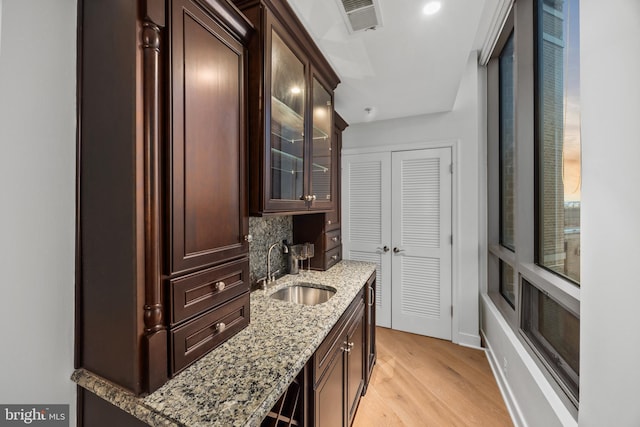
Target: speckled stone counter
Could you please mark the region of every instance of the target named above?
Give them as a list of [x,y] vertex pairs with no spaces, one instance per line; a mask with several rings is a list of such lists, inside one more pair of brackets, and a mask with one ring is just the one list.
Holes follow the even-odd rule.
[[[77,370],[71,377],[76,383],[143,421],[154,426],[258,426],[271,408],[315,351],[375,269],[375,264],[353,261],[342,261],[326,272],[304,272],[295,276],[284,276],[267,289],[254,291],[251,295],[251,322],[249,326],[179,374],[153,393],[145,397],[138,397],[83,369]],[[274,291],[298,281],[311,282],[336,288],[337,292],[328,302],[314,306],[307,306],[276,300],[269,297]]]

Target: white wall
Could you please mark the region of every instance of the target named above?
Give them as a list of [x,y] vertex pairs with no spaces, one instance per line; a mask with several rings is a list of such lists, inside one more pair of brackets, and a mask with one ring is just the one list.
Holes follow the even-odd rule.
[[71,425],[75,424],[75,387],[69,378],[73,370],[75,179],[75,92],[76,0],[5,0],[0,3],[1,30],[0,43],[0,179],[1,194],[0,225],[0,293],[0,347],[0,404],[70,404]]
[[640,384],[640,318],[638,314],[640,301],[640,276],[638,270],[640,254],[640,3],[636,0],[611,0],[603,7],[591,2],[581,2],[581,75],[583,159],[582,226],[580,402],[579,426],[584,427],[615,426],[640,426],[639,388]]
[[431,143],[439,143],[443,141],[457,141],[455,164],[456,171],[454,180],[457,210],[453,219],[454,241],[454,267],[453,278],[455,310],[453,329],[453,342],[474,346],[480,346],[479,331],[478,298],[478,254],[479,250],[478,191],[478,80],[477,55],[474,51],[469,57],[453,110],[446,113],[419,116],[351,125],[343,134],[343,149],[365,149],[391,145],[416,144],[427,146]]

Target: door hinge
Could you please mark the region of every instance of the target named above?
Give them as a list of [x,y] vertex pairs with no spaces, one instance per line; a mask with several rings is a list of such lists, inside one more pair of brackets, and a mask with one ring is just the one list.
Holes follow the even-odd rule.
[[450,309],[451,313],[451,317],[453,317],[453,305],[451,305],[451,311]]
[[453,174],[454,168],[453,162],[452,164],[451,162],[450,167],[449,169],[451,174]]
[[453,235],[450,235],[450,236],[449,240],[451,245],[453,245]]

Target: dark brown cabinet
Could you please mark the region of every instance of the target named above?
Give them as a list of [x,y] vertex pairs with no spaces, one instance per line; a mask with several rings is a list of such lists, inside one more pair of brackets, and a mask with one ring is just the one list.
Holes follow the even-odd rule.
[[365,390],[362,392],[365,393],[377,358],[376,347],[376,310],[375,306],[376,302],[376,273],[374,272],[368,280],[365,289],[365,326],[366,330],[365,341],[366,367],[365,372],[366,376],[365,381]]
[[171,45],[169,91],[170,127],[169,178],[167,224],[170,229],[170,253],[166,284],[169,294],[169,375],[174,375],[248,325],[250,317],[248,259],[248,210],[246,194],[245,48],[242,40],[225,29],[222,22],[205,7],[194,0],[172,0],[169,24]]
[[293,216],[293,237],[294,243],[302,243],[309,242],[314,244],[314,256],[309,260],[312,269],[319,270],[326,270],[342,259],[342,246],[341,229],[336,229],[329,232],[326,222],[326,214],[313,214],[309,215]]
[[364,291],[364,287],[320,346],[312,358],[313,368],[313,382],[314,396],[313,403],[315,427],[325,427],[348,426],[352,423],[365,383],[365,337],[366,333]]
[[309,242],[315,245],[315,254],[310,261],[311,268],[318,270],[327,270],[342,259],[342,244],[340,218],[340,194],[340,171],[342,139],[342,133],[348,125],[336,112],[334,118],[334,133],[335,149],[331,150],[334,157],[333,163],[337,166],[334,181],[336,188],[335,193],[336,205],[330,212],[315,214],[294,216],[293,221],[293,235],[294,243],[302,243]]
[[76,364],[139,395],[158,389],[167,379],[249,323],[248,233],[248,206],[246,190],[246,46],[253,29],[244,16],[225,0],[160,0],[116,1],[80,0],[78,10],[79,30],[78,119],[78,239]]
[[244,47],[241,41],[228,32],[213,18],[207,10],[192,0],[173,0],[171,4],[170,29],[171,34],[170,95],[170,120],[168,124],[171,130],[169,211],[171,231],[171,270],[172,274],[244,256],[248,253],[248,219],[245,176],[246,152],[244,73]]
[[338,114],[334,112],[334,138],[336,142],[336,146],[334,154],[335,157],[336,171],[335,181],[336,185],[336,203],[334,209],[324,214],[325,218],[325,224],[326,230],[331,230],[340,229],[341,225],[341,163],[342,139],[342,134],[348,126],[347,122]]
[[234,0],[236,4],[250,20],[257,30],[249,45],[249,99],[250,183],[250,212],[256,215],[276,213],[297,213],[317,210],[328,211],[336,207],[336,179],[338,167],[335,158],[335,141],[333,135],[333,91],[340,81],[286,1],[280,0]]

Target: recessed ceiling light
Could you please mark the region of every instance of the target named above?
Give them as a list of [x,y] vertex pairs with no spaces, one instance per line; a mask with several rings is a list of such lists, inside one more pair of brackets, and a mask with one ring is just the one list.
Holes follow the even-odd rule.
[[432,15],[436,13],[440,10],[442,4],[438,1],[431,1],[426,4],[423,9],[423,13],[426,15]]

